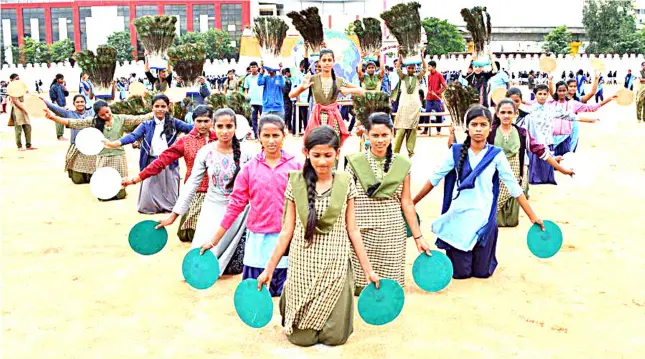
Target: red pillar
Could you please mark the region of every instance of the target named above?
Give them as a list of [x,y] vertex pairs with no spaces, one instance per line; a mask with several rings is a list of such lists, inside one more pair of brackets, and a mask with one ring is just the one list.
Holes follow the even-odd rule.
[[250,1],[245,1],[242,5],[242,21],[243,31],[246,26],[250,26],[251,22],[250,7]]
[[331,29],[332,27],[332,17],[330,14],[328,17],[328,28]]
[[81,48],[81,41],[80,22],[80,18],[78,5],[76,2],[72,3],[73,20],[74,36],[74,41],[75,51],[79,53],[82,49]]
[[193,12],[192,3],[188,3],[187,5],[186,3],[186,22],[187,32],[192,32],[193,30]]
[[16,10],[16,16],[18,41],[18,45],[20,46],[24,45],[24,23],[23,18],[22,9],[18,8]]
[[51,10],[51,6],[49,5],[45,5],[45,40],[47,44],[51,44],[53,42],[52,25]]
[[158,16],[159,15],[164,15],[164,5],[160,4],[157,7]]
[[135,3],[131,1],[129,5],[130,28],[131,38],[131,43],[134,49],[133,51],[133,55],[136,61],[137,57],[137,40],[136,29],[133,22],[136,16],[136,10]]
[[218,2],[214,4],[215,8],[214,9],[214,15],[215,19],[214,20],[215,28],[218,29],[222,29],[221,20],[221,4],[222,3]]

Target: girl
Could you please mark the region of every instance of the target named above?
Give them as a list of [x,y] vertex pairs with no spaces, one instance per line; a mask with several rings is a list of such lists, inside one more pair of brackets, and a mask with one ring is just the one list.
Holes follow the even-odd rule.
[[[110,148],[117,148],[134,142],[143,138],[140,153],[139,165],[141,172],[168,148],[174,144],[178,136],[178,132],[189,133],[194,127],[182,121],[171,117],[169,110],[170,101],[165,94],[157,94],[152,98],[153,118],[141,124],[131,133],[117,140],[107,142],[106,146]],[[137,203],[139,213],[149,214],[166,213],[171,211],[177,200],[180,180],[179,169],[179,163],[176,161],[159,175],[143,181]]]
[[366,283],[374,282],[378,288],[379,277],[372,269],[364,248],[354,214],[354,201],[356,189],[348,175],[341,172],[334,173],[332,170],[340,155],[340,140],[336,132],[329,126],[319,126],[310,131],[304,141],[306,159],[302,172],[291,172],[286,190],[285,215],[278,243],[266,268],[258,278],[258,289],[270,283],[277,264],[288,248],[290,258],[286,285],[280,300],[280,311],[288,340],[295,345],[310,346],[319,343],[332,346],[345,343],[353,331],[353,281],[349,255],[350,241],[366,275]]
[[227,78],[224,83],[224,88],[226,95],[230,95],[234,92],[238,91],[239,85],[238,81],[235,78],[235,74],[233,70],[229,70],[227,74]]
[[[357,225],[360,229],[367,256],[379,276],[396,280],[402,287],[405,283],[406,223],[408,223],[419,251],[428,251],[430,247],[424,239],[418,224],[410,192],[410,174],[411,162],[403,155],[393,154],[392,147],[393,125],[388,114],[380,112],[371,114],[365,126],[371,145],[369,151],[347,156],[346,169],[358,191],[355,200]],[[351,257],[354,275],[355,295],[359,295],[362,290],[367,284],[357,256],[353,253]]]
[[[168,167],[175,163],[179,158],[183,157],[187,168],[185,180],[187,181],[192,172],[198,151],[207,144],[216,140],[215,132],[212,131],[213,123],[213,112],[208,106],[200,105],[193,112],[195,126],[193,130],[190,134],[181,137],[175,144],[165,151],[134,178],[125,178],[121,181],[123,186],[133,185],[141,182],[146,179],[157,175],[161,173]],[[205,176],[199,186],[190,206],[190,210],[182,216],[177,234],[179,238],[182,242],[191,242],[194,237],[197,221],[199,215],[208,189],[208,177]]]
[[[192,200],[198,187],[205,175],[210,179],[206,196],[199,217],[191,248],[199,248],[206,243],[210,242],[225,214],[236,178],[242,165],[251,159],[251,155],[241,150],[240,143],[235,135],[236,125],[236,115],[230,108],[222,108],[215,112],[215,131],[217,140],[201,148],[197,154],[192,172],[180,196],[169,217],[159,222],[158,228],[173,224],[177,217],[188,212]],[[227,231],[222,241],[211,250],[219,260],[220,268],[220,273],[224,273],[228,264],[237,262],[240,258],[234,258],[235,251],[245,231],[247,210],[244,210],[234,221]]]
[[[140,124],[152,115],[148,114],[137,116],[112,114],[107,102],[100,100],[95,102],[93,108],[95,116],[82,119],[72,118],[62,118],[57,116],[48,110],[45,110],[45,117],[57,123],[72,129],[81,129],[91,127],[95,127],[105,135],[106,141],[115,140],[121,137],[126,130],[129,131]],[[124,148],[104,148],[96,157],[95,168],[107,167],[111,167],[116,169],[122,177],[127,177],[128,173],[127,168],[127,160]],[[113,199],[119,200],[126,198],[126,192],[123,188]]]
[[[594,112],[617,97],[615,96],[611,97],[604,100],[600,103],[595,105],[588,105],[570,97],[571,89],[563,80],[556,84],[556,93],[555,100],[548,103],[559,108],[566,113],[578,114],[584,112]],[[554,155],[561,156],[568,152],[574,151],[577,146],[579,137],[578,126],[575,122],[567,121],[562,118],[554,119]],[[595,122],[595,120],[587,120],[581,119],[580,122]],[[590,98],[592,96],[585,96]]]
[[306,75],[302,84],[288,95],[292,98],[299,96],[302,92],[311,87],[311,91],[315,103],[306,128],[305,135],[314,128],[324,124],[331,126],[340,138],[341,145],[350,134],[347,129],[342,118],[337,101],[339,93],[343,95],[352,94],[364,94],[365,90],[347,81],[343,78],[337,77],[333,68],[335,63],[335,59],[333,51],[325,48],[320,51],[320,59],[317,64],[321,65],[321,72],[315,75]]
[[79,94],[83,96],[87,105],[90,109],[92,105],[92,101],[94,98],[94,90],[92,82],[89,79],[89,75],[83,71],[80,78],[79,90]]
[[[68,173],[68,175],[74,184],[80,184],[89,183],[90,179],[96,168],[96,156],[89,156],[82,153],[75,147],[75,140],[77,135],[80,130],[76,129],[71,130],[70,146],[67,152],[65,162],[65,169]],[[96,116],[93,109],[86,110],[87,105],[85,95],[78,94],[73,97],[73,103],[75,107],[76,111],[70,111],[56,105],[48,101],[44,100],[49,110],[53,111],[56,115],[69,118],[82,119],[86,117]]]
[[[368,60],[365,65],[367,74],[363,74],[363,68],[361,64],[357,68],[360,83],[362,88],[368,91],[380,91],[382,82],[385,75],[385,69],[383,61],[380,67],[379,73],[376,73],[377,66],[375,62],[371,60]],[[363,51],[362,56],[363,60],[366,58],[366,54]],[[380,52],[377,52],[377,57],[381,58],[380,57]]]
[[584,72],[581,68],[577,73],[575,78],[576,82],[576,93],[578,97],[580,97],[585,96],[584,85],[588,78],[584,76]]
[[512,172],[503,150],[486,143],[491,128],[492,116],[488,109],[480,105],[472,105],[466,114],[467,137],[462,145],[454,145],[447,158],[414,199],[415,204],[424,198],[446,176],[442,214],[432,225],[432,230],[438,237],[436,244],[440,248],[445,250],[453,265],[454,271],[453,278],[462,279],[474,277],[487,278],[492,275],[497,265],[495,253],[498,234],[496,219],[497,203],[500,178],[507,187],[512,197],[517,198],[520,205],[532,222],[539,224],[544,231],[543,223],[532,210],[518,183]]
[[517,117],[515,121],[516,125],[522,128],[526,128],[525,122],[525,118],[529,113],[525,111],[520,107],[524,102],[522,97],[522,93],[520,89],[515,87],[511,87],[513,88],[508,89],[505,97],[511,99],[514,104],[517,111]]
[[[260,140],[263,150],[242,169],[235,182],[234,189],[225,214],[220,226],[213,238],[202,246],[202,252],[208,250],[217,245],[236,219],[250,203],[250,208],[246,225],[248,229],[244,253],[243,279],[251,278],[256,279],[267,266],[273,250],[277,244],[280,231],[282,227],[282,218],[284,210],[284,195],[287,184],[289,171],[298,171],[302,169],[301,163],[296,160],[294,156],[283,151],[282,147],[285,136],[285,124],[280,117],[273,115],[263,115],[259,122]],[[281,258],[274,273],[269,289],[272,296],[280,296],[287,276],[287,256]]]
[[394,152],[399,153],[403,142],[405,139],[408,157],[413,157],[417,134],[417,129],[419,122],[422,105],[421,101],[423,97],[419,95],[419,82],[424,78],[427,68],[424,58],[422,48],[420,56],[422,63],[422,70],[417,74],[415,74],[415,65],[408,65],[406,68],[407,72],[405,75],[401,70],[401,66],[404,58],[400,55],[396,65],[397,73],[400,78],[400,95],[398,107],[398,111],[395,118],[394,126],[397,130],[394,142]]
[[[501,148],[509,163],[516,181],[523,189],[526,196],[528,188],[528,181],[524,176],[526,172],[525,165],[527,139],[526,134],[526,130],[514,124],[514,119],[518,114],[518,110],[513,100],[506,98],[500,101],[497,107],[495,116],[491,130],[488,136],[488,144]],[[499,195],[497,201],[497,225],[500,227],[516,227],[519,222],[519,204],[502,181],[500,181],[499,190]]]

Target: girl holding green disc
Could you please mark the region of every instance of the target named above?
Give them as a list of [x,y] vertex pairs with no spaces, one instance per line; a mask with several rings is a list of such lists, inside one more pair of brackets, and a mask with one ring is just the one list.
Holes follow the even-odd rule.
[[366,276],[365,281],[379,286],[379,276],[373,271],[363,245],[360,231],[356,223],[354,198],[358,195],[349,174],[332,171],[340,156],[340,139],[331,127],[324,125],[310,130],[304,140],[306,160],[302,171],[291,172],[285,193],[286,207],[283,225],[275,250],[266,268],[258,278],[258,286],[269,285],[276,266],[286,251],[289,250],[288,278],[280,300],[280,310],[288,340],[295,345],[310,346],[319,343],[332,346],[344,344],[353,331],[353,278],[350,260],[350,243],[354,250]]
[[[410,160],[401,154],[394,154],[392,150],[393,124],[387,113],[378,112],[372,114],[364,125],[371,144],[369,151],[353,154],[346,157],[346,170],[350,175],[357,190],[357,195],[355,199],[356,219],[367,255],[374,267],[375,272],[381,277],[395,280],[403,287],[405,282],[406,222],[408,223],[419,251],[429,252],[430,246],[423,238],[417,219],[410,192]],[[355,294],[359,295],[367,284],[356,256],[353,252],[351,257],[354,274]]]
[[512,197],[516,199],[531,221],[538,224],[544,231],[544,225],[541,219],[534,213],[514,175],[504,152],[501,148],[486,143],[492,125],[492,114],[488,109],[480,105],[472,105],[465,114],[465,122],[468,130],[466,139],[463,144],[454,144],[448,155],[420,192],[414,198],[415,205],[421,200],[445,178],[444,199],[441,216],[432,223],[432,231],[438,236],[436,246],[445,250],[454,267],[453,278],[462,279],[474,277],[487,278],[492,275],[498,263],[495,255],[498,233],[496,218],[500,179],[506,186]]

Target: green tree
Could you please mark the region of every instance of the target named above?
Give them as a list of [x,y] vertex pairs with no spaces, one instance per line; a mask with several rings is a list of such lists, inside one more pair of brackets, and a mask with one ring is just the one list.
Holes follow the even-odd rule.
[[456,26],[445,21],[434,17],[430,17],[423,20],[422,25],[426,33],[427,42],[426,51],[430,56],[438,55],[442,55],[455,52],[464,52],[466,45],[465,40]]
[[355,35],[354,28],[354,23],[352,20],[347,26],[344,32],[347,36],[350,36]]
[[121,64],[125,61],[132,61],[134,58],[133,54],[134,48],[131,43],[131,39],[130,32],[126,31],[121,31],[113,33],[109,36],[107,41],[107,45],[113,47],[117,50],[117,59]]
[[583,10],[583,23],[586,32],[590,39],[590,43],[585,52],[592,53],[616,53],[620,54],[631,53],[642,53],[645,48],[645,36],[637,31],[636,26],[636,20],[632,2],[626,1],[590,0],[585,6]]
[[233,40],[227,32],[219,29],[209,29],[206,33],[193,32],[189,32],[180,37],[175,39],[175,45],[181,45],[189,43],[196,43],[200,42],[206,45],[206,58],[211,60],[218,59],[227,59],[236,58],[238,54],[238,48],[232,45]]
[[24,42],[19,48],[19,52],[21,56],[17,56],[20,58],[20,63],[25,64],[47,63],[51,62],[51,53],[49,48],[47,44],[37,41],[36,41],[31,38],[25,37]]
[[570,43],[572,39],[572,36],[565,25],[563,25],[553,29],[550,33],[545,36],[544,39],[543,49],[544,51],[556,54],[566,54],[570,53]]
[[51,62],[64,62],[70,59],[74,53],[74,43],[69,39],[64,39],[54,43],[49,46],[49,50],[51,54]]

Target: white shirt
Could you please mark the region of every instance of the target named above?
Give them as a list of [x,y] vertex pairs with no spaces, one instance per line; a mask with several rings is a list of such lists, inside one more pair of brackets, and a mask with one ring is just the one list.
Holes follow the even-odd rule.
[[162,134],[164,129],[165,119],[160,120],[154,117],[155,127],[152,139],[150,155],[156,157],[158,157],[162,152],[168,148],[167,140],[165,134]]

